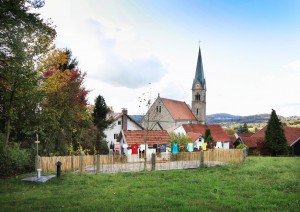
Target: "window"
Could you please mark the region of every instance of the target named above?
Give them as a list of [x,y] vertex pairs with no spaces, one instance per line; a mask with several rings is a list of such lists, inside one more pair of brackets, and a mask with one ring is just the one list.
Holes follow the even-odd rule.
[[121,125],[122,121],[120,119],[118,122],[118,125]]
[[161,112],[161,106],[157,106],[156,108],[156,112],[162,113]]
[[114,134],[114,139],[117,139],[119,134]]
[[201,97],[199,93],[198,92],[195,96],[195,100],[198,101],[200,101],[200,97]]
[[198,116],[198,107],[197,109],[197,112],[196,112]]

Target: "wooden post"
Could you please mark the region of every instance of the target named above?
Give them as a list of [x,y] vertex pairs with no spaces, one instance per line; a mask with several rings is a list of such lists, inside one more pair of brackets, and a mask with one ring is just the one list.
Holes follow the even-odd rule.
[[80,173],[84,173],[84,156],[82,155],[80,156],[80,160],[79,167]]
[[200,152],[200,167],[203,167],[204,165],[204,152],[202,149]]
[[100,156],[101,155],[97,154],[97,160],[96,165],[97,169],[96,167],[96,173],[100,173]]
[[156,161],[154,160],[156,160],[156,156],[155,153],[152,153],[151,161],[152,167],[151,166],[151,171],[155,171],[155,165]]
[[244,163],[246,158],[247,152],[246,148],[245,147],[243,150],[243,161]]
[[75,157],[73,154],[71,157],[71,169],[73,173],[75,170],[75,164],[74,166],[75,161]]

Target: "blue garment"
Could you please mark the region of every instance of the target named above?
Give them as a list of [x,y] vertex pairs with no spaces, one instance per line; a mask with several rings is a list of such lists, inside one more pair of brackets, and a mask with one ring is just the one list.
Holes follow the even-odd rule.
[[188,143],[187,149],[189,152],[193,152],[194,148],[194,147],[193,143]]
[[159,144],[160,153],[161,152],[166,152],[166,144]]
[[177,154],[178,152],[178,144],[173,144],[172,154],[173,152],[173,154]]

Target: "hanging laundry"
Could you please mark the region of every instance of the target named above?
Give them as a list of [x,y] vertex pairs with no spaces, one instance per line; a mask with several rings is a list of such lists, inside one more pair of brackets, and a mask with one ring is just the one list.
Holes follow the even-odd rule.
[[[144,151],[145,149],[145,144],[141,144],[140,147],[140,151]],[[148,143],[146,146],[147,150],[148,148]]]
[[128,145],[127,144],[123,144],[122,147],[122,153],[127,154],[127,149]]
[[187,148],[188,152],[193,152],[194,151],[194,147],[193,143],[188,143],[188,144]]
[[160,153],[161,152],[166,152],[166,144],[159,144]]
[[206,150],[207,144],[208,143],[203,142],[202,146],[203,150]]
[[137,144],[133,144],[131,145],[132,153],[133,154],[138,154],[138,145]]
[[178,152],[178,144],[176,143],[177,144],[173,144],[172,154],[173,152],[173,154],[177,154]]

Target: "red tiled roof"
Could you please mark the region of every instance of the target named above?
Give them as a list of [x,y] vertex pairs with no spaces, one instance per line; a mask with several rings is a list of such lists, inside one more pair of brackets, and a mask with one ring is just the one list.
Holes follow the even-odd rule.
[[192,112],[185,102],[163,98],[161,98],[161,99],[163,103],[170,113],[172,117],[176,120],[192,120],[196,121],[196,119]]
[[206,129],[210,129],[211,134],[214,140],[217,141],[230,141],[230,140],[227,134],[225,133],[220,125],[212,125],[194,124],[182,124],[183,127],[188,134],[188,132],[201,133],[202,135],[206,135],[205,134]]
[[[285,126],[283,127],[285,135],[287,140],[287,144],[289,145],[293,145],[294,142],[300,139],[300,128],[298,128]],[[265,127],[259,131],[252,136],[252,137],[256,137],[264,139],[265,133],[267,127]]]
[[237,140],[238,139],[234,136],[236,135],[228,135],[229,139],[229,140],[233,142]]
[[255,134],[253,133],[238,133],[238,136],[243,137],[250,137]]
[[166,130],[149,130],[148,132],[145,130],[125,130],[124,133],[125,139],[126,137],[126,142],[128,145],[135,144],[144,144],[145,142],[144,138],[148,138],[147,140],[147,144],[168,144],[169,140],[169,136]]
[[247,147],[252,147],[256,148],[257,146],[257,142],[261,141],[262,143],[263,139],[262,138],[256,137],[241,137],[245,145],[249,146]]
[[188,131],[187,136],[191,138],[192,142],[194,142],[199,139],[199,137],[203,134],[199,133],[189,132]]

